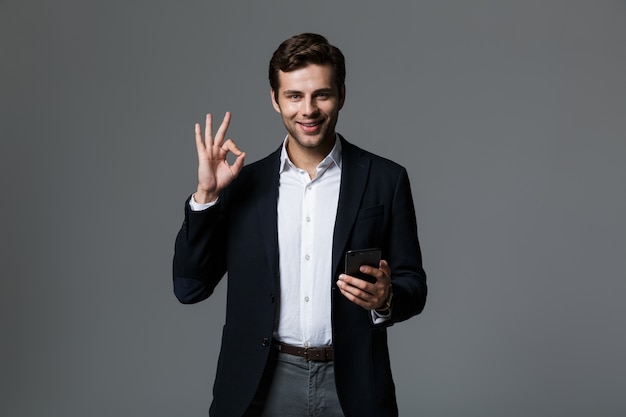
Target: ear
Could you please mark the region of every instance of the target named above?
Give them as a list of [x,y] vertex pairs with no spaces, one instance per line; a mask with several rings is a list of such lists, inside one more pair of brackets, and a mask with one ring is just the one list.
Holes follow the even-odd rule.
[[276,112],[281,113],[281,110],[279,105],[275,97],[274,90],[272,89],[270,89],[270,96],[272,104]]
[[345,84],[344,84],[341,89],[339,96],[339,110],[341,110],[345,102],[346,93],[346,89]]

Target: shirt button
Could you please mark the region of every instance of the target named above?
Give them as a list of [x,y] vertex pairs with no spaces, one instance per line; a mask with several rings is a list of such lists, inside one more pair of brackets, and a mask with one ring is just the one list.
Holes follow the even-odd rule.
[[306,218],[307,223],[308,222],[312,221],[311,220],[311,219],[308,215]]
[[310,255],[306,254],[308,255],[305,255],[305,260],[309,261],[310,259]]
[[307,296],[304,297],[305,302],[309,302],[309,297]]

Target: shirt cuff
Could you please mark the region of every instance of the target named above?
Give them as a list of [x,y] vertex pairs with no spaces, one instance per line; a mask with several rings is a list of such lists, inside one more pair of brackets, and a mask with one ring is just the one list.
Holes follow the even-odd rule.
[[189,201],[189,205],[192,211],[202,211],[207,209],[215,205],[219,199],[219,198],[212,202],[206,203],[197,203],[194,198],[195,193],[194,195],[192,195]]
[[375,310],[370,310],[372,321],[375,324],[380,324],[384,323],[390,319],[391,315],[391,310],[386,311],[385,313],[381,313]]

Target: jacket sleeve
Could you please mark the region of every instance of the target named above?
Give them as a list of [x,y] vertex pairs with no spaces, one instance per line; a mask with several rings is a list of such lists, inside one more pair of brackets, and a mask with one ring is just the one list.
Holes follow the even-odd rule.
[[421,251],[417,233],[417,224],[410,184],[406,170],[402,169],[397,181],[392,200],[392,213],[388,240],[389,260],[392,270],[392,284],[393,288],[392,311],[391,319],[382,325],[391,325],[396,322],[402,321],[422,312],[425,305],[427,293],[426,275],[422,265]]
[[189,198],[185,204],[185,218],[176,238],[173,262],[173,285],[175,295],[180,302],[186,304],[196,303],[207,298],[213,293],[214,289],[226,272],[226,248],[224,224],[220,202],[206,210],[198,211],[192,211],[189,205]]

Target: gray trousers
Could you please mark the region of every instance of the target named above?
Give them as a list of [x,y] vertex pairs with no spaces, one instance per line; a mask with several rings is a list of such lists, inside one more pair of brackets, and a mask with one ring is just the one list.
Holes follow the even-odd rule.
[[334,367],[333,362],[320,362],[308,361],[303,358],[283,353],[278,353],[276,359],[273,375],[265,398],[261,417],[344,417],[337,395],[334,376]]

